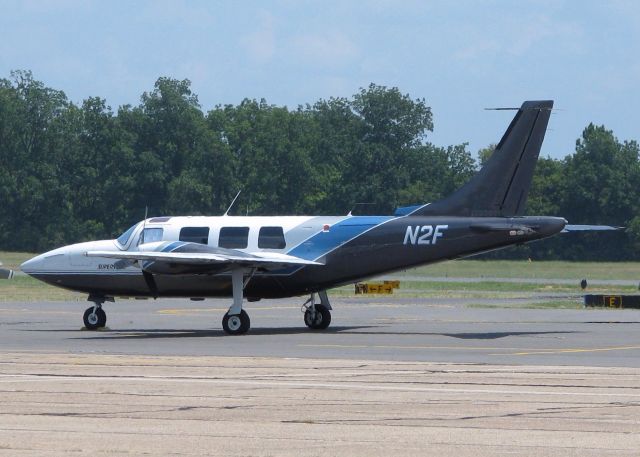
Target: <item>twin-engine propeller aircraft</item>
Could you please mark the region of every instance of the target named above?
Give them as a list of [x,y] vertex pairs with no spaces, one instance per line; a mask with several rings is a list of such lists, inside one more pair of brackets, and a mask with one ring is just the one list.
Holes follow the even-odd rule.
[[528,192],[553,105],[553,101],[527,101],[522,104],[492,155],[481,170],[466,184],[450,196],[434,203],[397,209],[393,216],[245,217],[153,217],[134,225],[116,239],[74,244],[42,254],[22,264],[22,271],[49,284],[89,294],[88,300],[95,303],[83,313],[86,329],[105,327],[107,317],[101,305],[117,296],[202,298],[207,297],[233,297],[233,302],[221,323],[227,334],[244,334],[250,329],[250,319],[243,307],[243,300],[311,295],[304,305],[304,322],[310,329],[327,329],[332,318],[326,290],[386,273],[524,243],[552,236],[565,229],[565,218],[523,215]]

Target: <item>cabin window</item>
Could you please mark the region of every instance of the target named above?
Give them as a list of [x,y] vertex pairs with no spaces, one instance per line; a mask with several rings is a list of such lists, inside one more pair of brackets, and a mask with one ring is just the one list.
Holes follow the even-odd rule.
[[183,227],[180,231],[179,236],[179,240],[186,242],[191,242],[203,244],[208,244],[209,232],[209,227]]
[[283,249],[286,247],[286,243],[282,227],[261,227],[259,232],[258,243],[258,247],[262,249]]
[[138,245],[143,244],[154,242],[161,241],[163,237],[163,228],[145,228],[142,233],[138,241]]
[[218,245],[222,248],[237,249],[243,249],[247,248],[248,244],[249,227],[224,227],[220,229],[219,241]]

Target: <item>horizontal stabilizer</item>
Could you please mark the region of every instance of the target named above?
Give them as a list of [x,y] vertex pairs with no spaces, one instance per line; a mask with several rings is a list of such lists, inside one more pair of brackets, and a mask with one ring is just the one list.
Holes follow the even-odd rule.
[[561,233],[575,232],[582,231],[614,231],[623,230],[624,227],[613,226],[603,225],[572,225],[570,224],[565,226]]

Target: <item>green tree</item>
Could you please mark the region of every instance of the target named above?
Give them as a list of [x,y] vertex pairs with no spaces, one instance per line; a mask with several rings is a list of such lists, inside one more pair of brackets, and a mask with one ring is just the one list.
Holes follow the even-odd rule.
[[432,114],[424,99],[413,100],[408,94],[402,94],[397,87],[389,88],[371,83],[367,89],[362,88],[353,98],[351,105],[354,112],[364,120],[362,140],[366,142],[385,145],[392,151],[400,151],[404,148],[418,146],[426,139],[426,131],[433,131]]
[[564,188],[564,170],[565,164],[561,161],[549,157],[545,158],[539,158],[535,169],[527,202],[526,214],[541,215],[561,216],[561,202],[560,198]]
[[636,180],[639,176],[638,145],[635,141],[620,143],[611,131],[602,126],[589,125],[576,143],[576,153],[566,158],[562,212],[573,223],[603,223],[623,225],[630,220],[634,211],[637,207],[638,195]]
[[68,217],[67,207],[57,204],[68,197],[58,176],[59,166],[59,152],[51,145],[60,133],[58,120],[70,105],[64,93],[47,87],[35,80],[30,71],[15,71],[11,73],[12,81],[4,80],[0,83],[0,98],[2,107],[0,111],[0,130],[2,137],[0,149],[0,184],[2,188],[0,195],[3,201],[0,219],[4,225],[1,236],[2,246],[14,249],[41,248],[49,246],[48,237],[57,236],[53,228]]
[[[589,124],[576,144],[576,153],[565,159],[561,189],[559,193],[559,213],[574,224],[603,224],[627,226],[638,213],[638,189],[636,184],[640,175],[640,169],[638,159],[639,151],[637,142],[619,142],[612,132],[604,127]],[[576,259],[628,259],[636,255],[629,247],[629,240],[622,234],[585,233],[572,235],[566,238],[563,251],[565,258]]]
[[230,153],[229,162],[243,192],[240,203],[235,209],[252,214],[289,214],[294,212],[311,210],[307,195],[314,192],[316,186],[308,150],[312,148],[313,144],[306,132],[313,129],[312,121],[303,110],[290,112],[286,107],[277,107],[267,104],[265,100],[258,101],[245,99],[239,106],[220,106],[210,112],[207,117],[210,127],[228,148]]
[[477,156],[478,154],[478,159],[479,165],[480,167],[485,166],[484,165],[491,156],[495,150],[497,144],[493,143],[488,146],[479,150]]
[[371,210],[386,212],[392,211],[394,207],[405,203],[407,188],[416,188],[410,172],[420,165],[411,151],[425,144],[426,132],[433,129],[431,110],[423,99],[412,100],[408,94],[402,94],[398,89],[372,84],[366,89],[362,89],[352,99],[349,110],[358,117],[350,125],[352,132],[357,135],[358,141],[347,153],[343,162],[345,184],[342,188],[341,201],[363,202],[372,203]]

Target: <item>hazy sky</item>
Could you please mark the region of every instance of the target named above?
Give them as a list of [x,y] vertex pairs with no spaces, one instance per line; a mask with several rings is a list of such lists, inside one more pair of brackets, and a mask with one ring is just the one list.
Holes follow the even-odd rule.
[[517,106],[525,99],[555,99],[555,110],[541,154],[559,158],[573,152],[576,140],[589,122],[606,125],[620,140],[640,138],[640,1],[518,1],[362,1],[142,1],[0,0],[0,77],[8,77],[12,69],[31,69],[36,79],[64,92],[76,103],[89,96],[103,96],[114,109],[123,104],[137,104],[142,92],[151,90],[159,75],[189,80],[205,111],[220,103],[238,104],[243,98],[265,98],[269,103],[293,107],[333,96],[349,96],[371,83],[396,87],[415,98],[424,98],[433,109],[435,128],[428,140],[440,145],[468,142],[471,152],[499,140],[513,113],[482,110],[486,107]]

